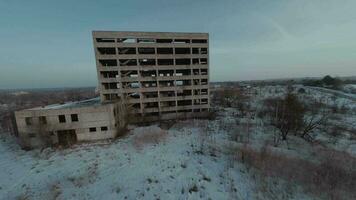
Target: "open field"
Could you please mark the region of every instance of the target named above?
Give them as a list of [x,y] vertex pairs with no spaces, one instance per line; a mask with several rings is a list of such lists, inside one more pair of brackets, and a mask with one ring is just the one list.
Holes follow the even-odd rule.
[[[130,126],[128,134],[113,141],[101,141],[94,143],[78,144],[68,149],[50,149],[23,151],[16,143],[16,139],[7,134],[1,134],[0,147],[0,199],[352,199],[356,198],[355,188],[356,173],[354,168],[356,161],[356,102],[343,96],[306,87],[304,92],[299,94],[299,98],[307,103],[317,100],[327,109],[333,110],[327,123],[313,130],[311,134],[312,142],[291,133],[286,141],[275,143],[276,129],[272,126],[259,114],[263,109],[263,101],[268,98],[282,96],[287,92],[284,86],[264,86],[251,88],[241,91],[244,99],[243,104],[226,106],[222,104],[215,105],[216,118],[207,120],[199,119],[178,121],[167,127],[164,123],[147,126]],[[301,86],[296,86],[294,91],[298,91]]]

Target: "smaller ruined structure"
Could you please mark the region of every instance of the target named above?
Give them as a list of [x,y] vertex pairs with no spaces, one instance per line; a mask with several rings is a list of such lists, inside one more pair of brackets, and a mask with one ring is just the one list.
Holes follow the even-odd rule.
[[119,103],[102,104],[99,98],[84,100],[86,101],[72,102],[61,104],[50,105],[43,107],[38,107],[15,112],[16,121],[21,145],[26,148],[33,148],[53,145],[57,144],[67,146],[80,141],[88,141],[102,139],[108,139],[116,137],[125,127],[126,123],[124,115],[125,115],[125,108]]

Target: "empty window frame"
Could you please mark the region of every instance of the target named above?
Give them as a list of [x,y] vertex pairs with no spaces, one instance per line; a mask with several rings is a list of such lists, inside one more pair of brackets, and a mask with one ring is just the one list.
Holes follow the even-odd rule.
[[201,48],[200,51],[201,54],[207,54],[208,52],[207,53],[207,48]]
[[156,77],[157,75],[156,70],[144,70],[140,71],[141,78],[142,77]]
[[138,82],[131,82],[130,85],[131,88],[139,88],[140,87],[140,83]]
[[182,76],[191,75],[191,69],[177,69],[176,72],[176,76]]
[[74,122],[78,122],[79,121],[78,118],[78,114],[71,114],[71,121]]
[[199,54],[199,48],[192,48],[192,54]]
[[103,126],[102,128],[101,126],[101,131],[107,131],[108,129],[108,127],[107,126]]
[[100,47],[96,49],[98,50],[98,52],[102,55],[115,55],[116,53],[116,52],[115,48],[104,47]]
[[115,39],[113,38],[96,38],[96,41],[99,43],[114,43],[115,41]]
[[157,54],[173,54],[173,48],[157,48]]
[[173,76],[174,74],[174,70],[159,70],[158,72],[159,76],[162,76],[160,77],[165,76]]
[[175,48],[175,54],[190,54],[190,48]]
[[201,104],[208,104],[208,99],[201,99]]
[[159,86],[162,87],[169,87],[174,86],[174,80],[170,80],[168,81],[159,81]]
[[193,69],[193,74],[195,75],[199,75],[200,73],[199,69]]
[[192,39],[192,43],[207,43],[207,40],[205,39]]
[[136,43],[136,38],[118,38],[117,41],[119,43]]
[[151,38],[138,38],[137,41],[137,43],[155,43],[155,39]]
[[175,96],[175,92],[173,91],[160,91],[160,97],[174,97]]
[[120,66],[137,66],[137,60],[135,59],[120,59],[119,62]]
[[137,99],[140,98],[140,94],[135,92],[131,93],[127,93],[127,96],[131,98]]
[[120,70],[121,77],[125,78],[123,77],[137,78],[138,76],[138,71],[136,70],[122,70],[121,72]]
[[208,70],[206,69],[200,69],[201,71],[201,75],[207,75],[208,74]]
[[45,116],[40,116],[39,119],[39,123],[42,124],[47,124],[47,120]]
[[207,85],[208,84],[208,80],[206,79],[201,79],[201,85]]
[[157,82],[155,81],[142,81],[141,84],[142,82],[142,87],[148,88],[153,87],[157,87]]
[[123,86],[123,88],[139,88],[140,87],[140,83],[137,81],[133,82],[122,82]]
[[59,115],[58,117],[59,123],[65,123],[66,121],[65,115]]
[[176,80],[175,85],[178,86],[183,86],[183,80]]
[[144,66],[149,66],[156,65],[156,60],[154,59],[139,59],[139,65]]
[[158,96],[158,92],[145,92],[141,94],[144,96],[142,97],[147,98],[157,98]]
[[27,126],[29,126],[33,124],[32,119],[31,117],[25,117],[25,122]]
[[118,77],[118,71],[102,71],[100,72],[103,78],[114,78]]
[[176,80],[176,81],[175,85],[178,86],[187,86],[191,85],[191,80]]
[[90,127],[89,130],[89,132],[96,132],[96,127]]
[[143,48],[138,48],[138,53],[141,54],[155,54],[155,48],[145,47],[141,47]]
[[191,96],[192,94],[192,90],[178,90],[177,92],[177,96]]
[[115,59],[100,59],[99,62],[102,66],[106,66],[110,67],[113,66],[117,66],[117,60]]
[[106,89],[118,89],[118,83],[102,83],[102,84],[105,90]]
[[193,66],[194,65],[198,65],[199,63],[199,58],[193,58],[192,61]]
[[178,102],[177,100],[178,106],[187,106],[192,105],[192,100],[179,100]]
[[200,104],[201,100],[199,99],[194,99],[193,102],[194,105],[200,105],[201,103]]
[[190,39],[176,39],[175,38],[174,43],[182,44],[181,43],[185,44],[190,43]]
[[191,61],[190,59],[176,59],[176,65],[190,65]]
[[200,58],[200,64],[207,64],[207,58]]
[[194,79],[193,81],[193,85],[200,85],[200,80],[198,79]]
[[156,43],[172,43],[173,40],[171,39],[156,39]]
[[176,102],[174,101],[163,101],[165,102],[160,102],[161,107],[175,107],[176,106]]
[[104,94],[104,99],[110,101],[111,100],[115,100],[119,98],[118,95],[119,94]]
[[125,54],[136,54],[136,48],[132,47],[128,48],[126,48],[122,47],[124,48],[118,48],[118,54],[122,55]]
[[159,65],[174,65],[174,60],[172,59],[157,59],[158,66]]

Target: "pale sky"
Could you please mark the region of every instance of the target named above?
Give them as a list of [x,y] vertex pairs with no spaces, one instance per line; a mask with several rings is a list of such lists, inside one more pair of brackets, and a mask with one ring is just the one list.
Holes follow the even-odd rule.
[[335,76],[352,76],[356,74],[356,0],[194,0],[137,0],[123,1],[115,0],[109,1],[71,0],[51,1],[47,0],[37,1],[0,0],[0,89],[11,88],[37,88],[93,86],[97,85],[95,61],[91,34],[92,30],[190,32],[208,32],[210,36],[210,81],[237,81],[241,80],[320,76],[329,74]]

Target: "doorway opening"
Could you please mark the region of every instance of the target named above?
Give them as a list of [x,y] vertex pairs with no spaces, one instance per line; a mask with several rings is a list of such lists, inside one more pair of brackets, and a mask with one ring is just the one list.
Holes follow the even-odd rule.
[[61,130],[57,131],[58,140],[58,144],[63,146],[67,147],[71,146],[77,142],[77,137],[76,133],[74,129],[69,129],[71,130]]

